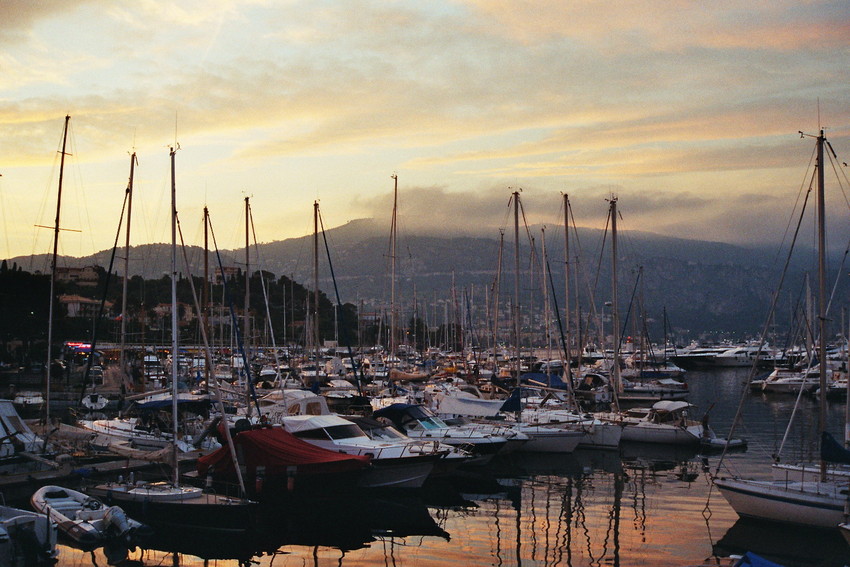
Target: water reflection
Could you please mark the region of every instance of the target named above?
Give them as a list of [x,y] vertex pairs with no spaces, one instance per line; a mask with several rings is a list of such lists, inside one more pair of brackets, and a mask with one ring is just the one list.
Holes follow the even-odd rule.
[[719,539],[714,547],[716,555],[742,554],[748,550],[765,558],[788,566],[801,567],[839,567],[848,565],[848,546],[837,530],[833,531],[759,522],[754,520],[740,519]]

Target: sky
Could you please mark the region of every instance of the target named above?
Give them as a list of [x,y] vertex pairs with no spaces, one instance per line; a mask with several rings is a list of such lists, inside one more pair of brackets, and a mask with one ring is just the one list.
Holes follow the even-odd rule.
[[174,146],[177,207],[187,243],[202,243],[202,208],[208,206],[219,249],[244,246],[244,197],[250,197],[255,240],[266,243],[312,232],[312,203],[318,199],[326,228],[364,217],[390,218],[394,174],[398,176],[400,229],[496,235],[508,222],[509,194],[520,189],[528,223],[560,224],[562,194],[569,194],[578,225],[604,227],[609,197],[617,195],[623,229],[731,243],[767,243],[782,238],[801,190],[808,188],[813,142],[797,133],[815,134],[822,127],[838,157],[835,166],[843,182],[830,185],[830,223],[847,227],[846,166],[850,149],[850,4],[845,0],[693,1],[498,0],[364,1],[354,0],[188,0],[168,3],[151,0],[2,0],[0,12],[0,258],[50,252],[55,216],[64,115],[71,115],[62,197],[60,253],[79,257],[113,247],[129,177],[131,152],[136,152],[131,243],[169,242],[170,148]]

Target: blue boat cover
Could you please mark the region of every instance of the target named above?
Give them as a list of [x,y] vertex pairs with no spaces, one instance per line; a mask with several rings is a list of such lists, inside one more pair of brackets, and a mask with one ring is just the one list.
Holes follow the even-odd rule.
[[432,416],[430,413],[426,412],[423,406],[417,404],[395,403],[373,412],[373,417],[378,418],[383,417],[388,419],[395,423],[406,417],[410,417],[416,419],[426,419]]
[[783,566],[768,560],[752,552],[747,552],[735,563],[734,567],[783,567]]
[[566,389],[567,385],[562,381],[562,374],[558,373],[552,373],[548,374],[540,372],[529,372],[521,375],[521,382],[528,385],[547,387],[558,389]]
[[850,451],[846,450],[828,431],[823,431],[821,437],[821,458],[826,461],[834,463],[850,464]]
[[505,401],[503,405],[501,406],[500,411],[507,412],[519,412],[522,410],[521,395],[521,389],[517,388],[512,391],[510,395]]

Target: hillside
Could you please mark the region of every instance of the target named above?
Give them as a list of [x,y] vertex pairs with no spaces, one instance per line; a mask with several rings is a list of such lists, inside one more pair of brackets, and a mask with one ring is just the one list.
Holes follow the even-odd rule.
[[[673,238],[635,231],[620,234],[618,281],[621,309],[625,311],[633,296],[642,295],[645,313],[656,322],[654,333],[660,333],[661,310],[666,310],[671,324],[688,337],[712,331],[727,333],[736,338],[757,334],[762,327],[784,258],[777,259],[775,251],[711,242]],[[485,313],[484,300],[491,292],[498,268],[499,248],[498,234],[495,238],[447,237],[436,234],[407,234],[398,237],[396,265],[396,298],[410,316],[415,292],[420,311],[442,317],[454,283],[458,306],[480,318]],[[363,305],[363,311],[377,310],[389,303],[389,229],[369,219],[360,219],[325,232],[342,301]],[[610,299],[610,243],[602,252],[603,232],[598,230],[579,229],[577,235],[571,235],[571,255],[581,254],[578,263],[582,312],[589,312],[591,291],[599,308]],[[261,244],[251,250],[252,272],[259,267],[278,276],[285,275],[309,285],[313,277],[313,236],[308,236]],[[132,247],[130,273],[157,279],[170,271],[170,246],[163,243]],[[530,246],[520,243],[522,305],[532,302],[540,309],[542,292],[540,270],[530,271]],[[548,257],[558,304],[563,306],[563,234],[550,229],[546,234]],[[512,234],[505,237],[501,293],[503,307],[513,293],[514,261]],[[798,296],[803,274],[799,262],[786,282],[787,299],[780,303],[785,313],[777,313],[777,324],[788,317],[791,301]],[[110,251],[103,251],[86,258],[61,258],[60,266],[109,265]],[[320,287],[333,298],[333,287],[323,240],[320,236]],[[244,268],[244,250],[221,251],[223,265]],[[192,246],[188,252],[194,275],[203,273],[203,250]],[[20,257],[9,260],[23,267],[48,265],[45,257]],[[211,271],[216,264],[216,254],[210,254]],[[114,269],[120,273],[123,265],[119,257]],[[532,226],[528,233],[540,236],[540,230]],[[642,267],[640,286],[634,287]]]

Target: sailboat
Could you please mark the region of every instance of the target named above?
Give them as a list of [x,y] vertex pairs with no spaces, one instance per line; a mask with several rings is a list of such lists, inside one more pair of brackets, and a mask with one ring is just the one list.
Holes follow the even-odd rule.
[[[541,420],[539,415],[526,413],[522,403],[512,408],[514,429],[523,435],[528,437],[528,441],[519,448],[519,451],[537,453],[572,453],[591,430],[582,423],[559,420],[555,423],[547,419]],[[512,310],[513,322],[513,329],[516,352],[515,374],[516,380],[515,397],[518,402],[522,389],[521,382],[522,368],[520,325],[520,309],[519,226],[520,192],[516,191],[511,195],[514,209],[514,293]]]
[[[836,451],[829,452],[831,435],[825,430],[826,412],[826,398],[821,395],[819,405],[819,428],[821,432],[821,459],[820,474],[818,480],[781,480],[763,481],[734,478],[714,478],[714,484],[739,516],[765,520],[835,529],[838,525],[848,520],[848,480],[827,476],[826,469],[826,460],[850,462],[850,454],[842,447],[838,446]],[[824,151],[825,137],[822,129],[817,137],[817,243],[819,296],[818,300],[819,342],[819,359],[826,362],[826,312],[827,302],[825,274],[825,246]],[[826,389],[827,372],[821,372],[819,378],[821,391]]]
[[[172,477],[171,482],[137,482],[132,478],[100,484],[88,488],[87,493],[103,500],[107,505],[118,504],[130,514],[154,526],[190,526],[236,533],[251,529],[253,513],[257,503],[251,500],[204,492],[201,488],[193,486],[180,486],[176,442],[174,438],[171,457]],[[171,369],[172,373],[172,431],[178,432],[178,318],[176,286],[177,282],[177,224],[175,162],[176,149],[172,147],[170,151],[171,167],[171,217],[172,239],[171,253],[172,343]]]
[[629,412],[620,412],[620,398],[623,392],[623,382],[620,370],[620,323],[618,307],[618,291],[617,270],[618,266],[617,245],[617,198],[613,195],[609,202],[609,209],[611,232],[612,270],[612,317],[613,351],[610,367],[610,384],[614,395],[615,411],[594,413],[595,417],[603,422],[617,424],[623,428],[621,439],[625,441],[679,445],[699,444],[702,439],[712,439],[714,435],[705,422],[687,419],[687,411],[691,405],[683,401],[665,400],[656,402],[650,409],[634,409]]

